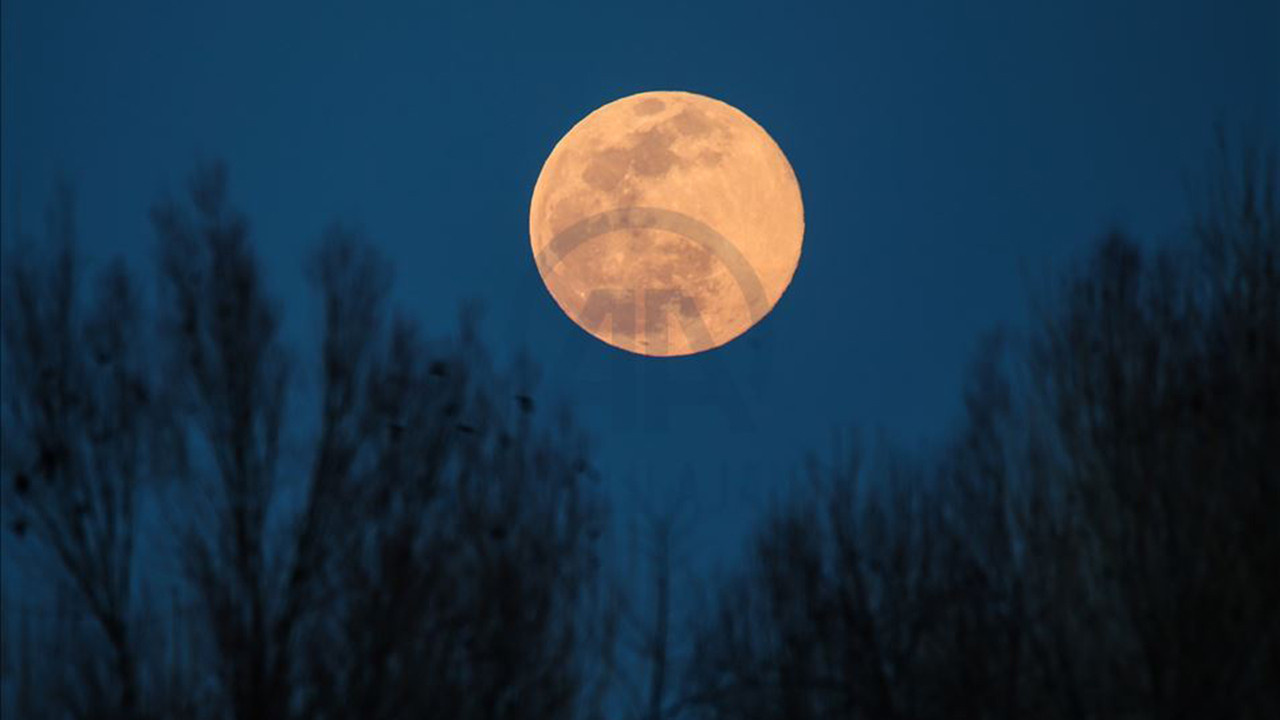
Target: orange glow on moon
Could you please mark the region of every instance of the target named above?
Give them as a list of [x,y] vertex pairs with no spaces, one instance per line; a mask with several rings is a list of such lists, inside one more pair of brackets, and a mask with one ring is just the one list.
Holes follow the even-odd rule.
[[665,91],[640,93],[606,104],[579,122],[560,140],[544,164],[534,190],[530,213],[530,240],[540,274],[555,301],[577,325],[608,344],[647,356],[690,355],[723,345],[748,330],[774,307],[791,281],[799,261],[804,230],[803,207],[798,182],[784,154],[763,128],[733,106],[698,94]]

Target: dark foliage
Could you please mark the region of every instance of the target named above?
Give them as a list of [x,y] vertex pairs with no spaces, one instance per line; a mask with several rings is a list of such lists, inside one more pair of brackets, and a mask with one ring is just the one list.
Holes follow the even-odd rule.
[[[607,706],[641,718],[1259,718],[1280,716],[1280,582],[1280,441],[1280,188],[1274,156],[1251,154],[1234,164],[1225,150],[1185,247],[1152,254],[1114,233],[1054,291],[1027,336],[987,338],[969,376],[961,424],[936,457],[851,444],[805,466],[798,488],[758,528],[741,566],[712,586],[689,631],[677,628],[679,533],[675,515],[653,514],[646,526],[649,602],[629,602],[611,587],[600,561],[605,516],[586,444],[566,413],[548,413],[527,362],[503,369],[485,351],[470,307],[454,337],[434,341],[389,308],[390,268],[352,229],[332,226],[306,264],[322,318],[315,347],[288,342],[254,253],[248,222],[230,206],[222,167],[199,171],[187,194],[154,207],[159,295],[151,306],[124,264],[109,264],[90,294],[83,292],[69,192],[56,195],[42,247],[22,237],[3,257],[3,507],[6,547],[20,543],[41,572],[70,593],[82,618],[70,646],[35,637],[41,662],[13,707],[26,716],[125,718],[597,718]],[[163,522],[143,523],[142,506],[164,509]]]
[[812,490],[772,517],[758,532],[753,553],[700,619],[687,695],[701,715],[722,718],[1205,717],[1263,718],[1280,716],[1280,584],[1275,581],[1280,558],[1280,277],[1280,203],[1275,155],[1246,154],[1239,164],[1222,161],[1187,248],[1151,255],[1118,234],[1104,239],[1089,264],[1071,275],[1025,342],[991,340],[971,372],[964,423],[939,462],[910,462],[900,453],[845,452],[830,466],[811,464]]
[[132,634],[135,516],[139,487],[151,472],[155,421],[157,417],[144,348],[148,343],[135,285],[123,265],[113,263],[102,272],[89,302],[82,297],[81,266],[75,251],[71,192],[63,186],[49,209],[43,256],[28,243],[5,253],[3,279],[3,464],[6,480],[5,504],[14,537],[35,539],[82,601],[95,627],[81,640],[97,651],[78,659],[61,688],[69,707],[83,714],[104,706],[132,714],[138,707],[137,648]]
[[[5,470],[16,537],[30,534],[53,553],[106,642],[80,644],[63,662],[85,669],[68,678],[41,678],[28,712],[106,717],[363,718],[569,718],[583,715],[600,698],[594,689],[596,546],[604,511],[588,476],[587,447],[568,416],[535,412],[530,369],[499,370],[483,349],[470,314],[455,340],[427,341],[408,319],[390,317],[388,266],[348,229],[332,227],[307,266],[324,318],[317,362],[287,345],[251,245],[248,222],[228,204],[225,171],[216,166],[197,173],[188,196],[155,206],[160,291],[154,321],[137,297],[128,271],[114,264],[92,304],[79,301],[69,201],[59,200],[52,213],[53,259],[44,262],[26,242],[5,261]],[[134,608],[156,606],[153,587],[131,583],[139,532],[135,506],[149,476],[177,535],[178,589],[195,607],[177,618],[196,646],[193,670],[172,682],[157,683],[170,652],[141,642],[145,624]],[[314,363],[319,379],[313,391],[302,379]],[[79,688],[73,698],[56,688]]]

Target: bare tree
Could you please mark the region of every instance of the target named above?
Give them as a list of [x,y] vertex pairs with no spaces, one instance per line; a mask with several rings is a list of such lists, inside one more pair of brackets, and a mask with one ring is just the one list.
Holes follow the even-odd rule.
[[282,616],[278,614],[267,523],[279,477],[279,450],[285,412],[288,366],[278,335],[278,314],[266,295],[248,239],[248,222],[228,206],[225,170],[217,165],[199,172],[191,184],[189,205],[175,200],[161,203],[152,212],[159,243],[164,335],[171,395],[180,407],[184,438],[191,442],[193,456],[210,458],[208,467],[192,463],[191,469],[209,507],[197,512],[183,551],[185,566],[206,616],[229,706],[239,718],[285,718],[289,690],[282,667],[288,657],[272,630]]
[[359,403],[363,443],[339,491],[348,515],[360,519],[341,531],[331,577],[337,601],[319,620],[325,631],[313,633],[331,652],[310,654],[317,693],[311,700],[311,717],[556,717],[575,717],[583,700],[585,605],[597,571],[594,541],[604,517],[583,483],[591,472],[570,426],[550,432],[536,430],[531,389],[498,382],[467,326],[457,345],[431,351],[408,324],[397,323],[370,368]]
[[696,513],[690,496],[685,494],[668,495],[660,508],[638,488],[633,501],[634,515],[629,527],[629,545],[623,560],[617,561],[615,576],[609,579],[614,589],[617,626],[617,659],[612,686],[617,714],[630,718],[660,720],[683,716],[688,703],[679,682],[689,650],[681,603],[689,599],[693,591],[691,573],[682,559],[688,556],[689,534],[693,528]]
[[[241,718],[567,718],[598,715],[603,709],[613,596],[600,589],[598,545],[606,520],[587,441],[565,409],[540,408],[532,363],[501,367],[486,353],[471,309],[453,339],[428,342],[411,321],[388,310],[389,266],[350,228],[331,227],[307,267],[323,309],[313,397],[280,333],[280,312],[265,289],[244,217],[228,203],[226,172],[217,164],[197,172],[185,198],[162,201],[153,211],[161,291],[158,322],[151,324],[124,266],[111,265],[90,305],[81,299],[69,194],[61,193],[50,215],[49,259],[24,246],[6,253],[4,268],[4,512],[14,536],[37,540],[72,584],[102,633],[57,662],[80,669],[62,685],[47,681],[48,694],[68,694],[67,710],[82,716],[200,715]],[[171,583],[135,583],[135,544],[157,553],[167,537],[140,538],[135,509],[147,477],[162,474],[181,480],[164,492],[165,507],[174,514],[182,581],[199,612],[176,612],[165,624],[135,622],[134,614],[156,609],[155,589]],[[144,654],[177,645],[179,635],[193,639],[188,659],[195,671],[162,689],[155,680],[163,657]],[[303,415],[312,396],[319,418],[313,426]],[[35,702],[31,712],[55,712],[50,702]],[[281,450],[301,447],[302,464]]]
[[1273,522],[1280,499],[1280,244],[1280,180],[1274,155],[1247,151],[1239,162],[1224,149],[1188,246],[1148,255],[1118,233],[1104,239],[1087,265],[1071,273],[1026,338],[988,341],[970,374],[961,426],[937,458],[912,462],[897,451],[871,469],[856,454],[810,470],[817,483],[763,524],[747,565],[702,619],[697,660],[688,678],[707,717],[1270,717],[1280,711],[1273,680],[1280,672],[1280,628],[1273,609],[1279,604],[1280,533]]
[[1146,708],[1163,718],[1209,714],[1264,715],[1278,706],[1264,678],[1275,675],[1279,628],[1270,609],[1280,600],[1270,576],[1280,560],[1280,536],[1270,518],[1280,503],[1280,451],[1272,438],[1280,436],[1280,277],[1280,211],[1274,155],[1246,153],[1241,163],[1224,150],[1215,188],[1197,222],[1194,247],[1188,253],[1145,257],[1134,245],[1115,235],[1102,244],[1089,272],[1067,287],[1065,310],[1046,327],[1034,348],[1044,401],[1056,418],[1054,439],[1062,452],[1062,467],[1088,524],[1077,543],[1097,594],[1089,605],[1114,620],[1116,640],[1104,650],[1120,661],[1124,683],[1113,703]]
[[[45,247],[37,248],[23,238],[4,255],[2,344],[4,349],[3,462],[7,483],[5,498],[14,518],[11,530],[19,539],[27,535],[51,555],[60,573],[55,580],[68,580],[106,640],[111,670],[105,682],[95,673],[100,658],[91,651],[78,658],[81,673],[66,686],[85,690],[89,696],[71,700],[78,713],[130,716],[138,710],[138,657],[133,635],[135,518],[139,489],[150,473],[154,390],[146,350],[149,340],[141,320],[141,300],[127,269],[120,263],[111,264],[100,275],[95,293],[86,300],[80,288],[81,265],[76,255],[73,203],[69,188],[61,186],[50,207]],[[82,641],[91,647],[102,641],[87,636]]]
[[599,560],[595,548],[604,520],[584,440],[567,415],[538,421],[529,371],[504,372],[485,354],[473,316],[466,313],[456,341],[430,343],[404,318],[389,320],[386,299],[390,278],[387,266],[351,229],[332,227],[307,268],[323,309],[319,359],[318,428],[304,480],[292,480],[282,466],[279,449],[299,405],[288,398],[291,363],[279,336],[277,311],[264,291],[244,221],[226,202],[225,172],[216,166],[196,176],[189,203],[164,202],[155,211],[168,313],[165,324],[174,397],[181,399],[193,478],[211,506],[208,521],[194,523],[185,550],[186,568],[203,605],[229,715],[239,718],[574,717],[587,710],[592,597]]

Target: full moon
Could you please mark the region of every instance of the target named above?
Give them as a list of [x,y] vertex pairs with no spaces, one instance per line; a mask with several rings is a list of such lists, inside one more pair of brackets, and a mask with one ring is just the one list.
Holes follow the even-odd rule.
[[804,228],[803,207],[798,182],[787,158],[766,131],[744,113],[721,101],[688,92],[661,91],[630,95],[598,108],[572,127],[547,158],[534,188],[529,219],[532,249],[540,274],[553,299],[575,323],[600,340],[627,351],[649,356],[685,356],[721,346],[742,334],[769,313],[788,287],[800,258]]

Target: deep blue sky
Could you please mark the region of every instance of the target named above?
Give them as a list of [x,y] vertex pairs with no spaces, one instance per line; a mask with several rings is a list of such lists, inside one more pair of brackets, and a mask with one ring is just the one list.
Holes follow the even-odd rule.
[[[58,172],[78,186],[82,240],[97,257],[120,251],[141,262],[153,241],[146,211],[161,192],[177,189],[198,160],[220,157],[229,162],[234,199],[249,213],[264,262],[298,332],[311,320],[300,262],[325,225],[338,218],[360,225],[396,265],[399,302],[442,330],[465,298],[479,298],[488,306],[488,333],[503,353],[523,342],[545,369],[547,392],[568,395],[598,440],[601,464],[617,487],[686,482],[685,467],[698,471],[689,486],[709,528],[740,517],[737,497],[775,494],[805,450],[826,448],[836,426],[883,428],[909,444],[935,439],[954,420],[966,360],[983,330],[1020,321],[1038,279],[1080,256],[1103,228],[1119,224],[1156,243],[1172,238],[1185,218],[1185,182],[1208,157],[1215,121],[1251,130],[1280,128],[1280,2],[1028,2],[655,3],[309,3],[289,12],[275,3],[78,2],[3,0],[0,186],[7,229],[20,183],[22,212],[32,225]],[[651,89],[686,89],[730,102],[764,125],[787,154],[801,183],[808,225],[801,264],[789,291],[762,325],[717,352],[672,361],[641,360],[591,339],[564,317],[540,283],[526,239],[528,202],[542,162],[560,136],[589,111],[618,97]]]

